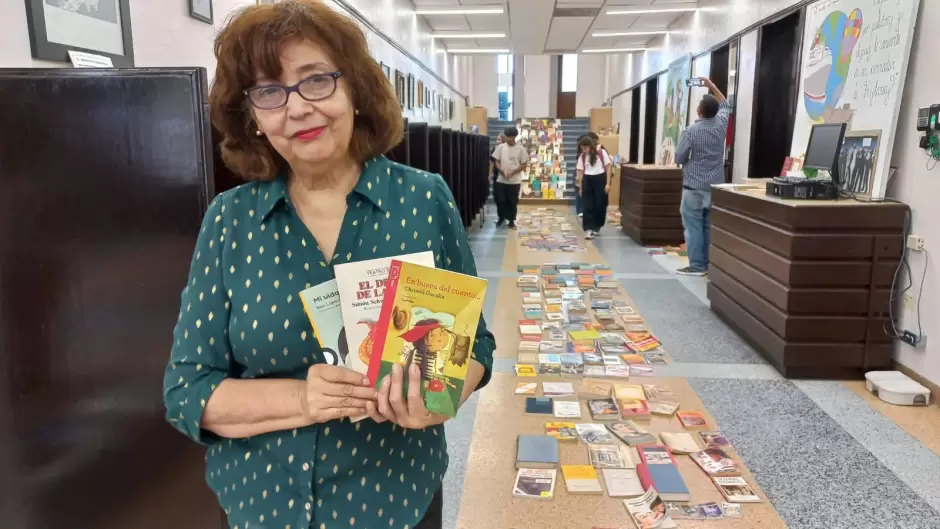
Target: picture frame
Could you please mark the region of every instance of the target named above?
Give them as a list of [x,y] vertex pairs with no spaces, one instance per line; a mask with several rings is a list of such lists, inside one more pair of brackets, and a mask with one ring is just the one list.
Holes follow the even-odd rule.
[[407,81],[406,85],[407,87],[406,100],[407,98],[406,105],[408,110],[412,110],[414,109],[416,97],[415,96],[415,78],[413,74],[409,73],[407,76]]
[[189,0],[190,17],[212,25],[214,22],[213,5],[212,0]]
[[437,99],[437,106],[438,116],[439,120],[444,121],[444,98],[442,94],[438,94]]
[[379,63],[382,70],[386,78],[391,82],[392,80],[391,74],[391,70],[389,65],[381,61]]
[[407,96],[406,92],[407,88],[405,74],[399,70],[395,69],[395,84],[394,82],[396,96],[400,106],[403,111],[406,107],[407,101]]
[[423,109],[425,106],[426,97],[425,96],[425,87],[423,81],[419,80],[417,82],[417,107]]
[[880,152],[882,130],[848,130],[845,134],[839,156],[839,173],[840,187],[845,191],[859,197],[871,197],[873,189],[874,178],[877,171]]
[[432,93],[430,89],[426,87],[425,90],[425,107],[429,109],[432,105]]
[[67,0],[25,0],[28,31],[32,58],[60,62],[70,62],[69,51],[78,51],[108,57],[115,67],[129,68],[134,66],[133,40],[129,0],[99,0],[97,8],[93,11],[83,3],[77,6]]

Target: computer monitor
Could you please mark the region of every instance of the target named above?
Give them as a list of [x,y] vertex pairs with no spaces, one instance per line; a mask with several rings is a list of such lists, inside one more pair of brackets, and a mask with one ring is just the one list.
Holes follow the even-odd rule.
[[836,185],[840,184],[840,179],[838,163],[846,129],[846,123],[835,123],[831,124],[818,124],[813,126],[807,147],[803,168],[808,168],[828,171],[832,180]]

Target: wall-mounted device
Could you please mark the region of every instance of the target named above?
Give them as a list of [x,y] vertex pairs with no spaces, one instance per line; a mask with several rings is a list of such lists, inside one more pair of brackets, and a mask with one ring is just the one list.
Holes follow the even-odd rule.
[[929,130],[935,132],[940,131],[940,104],[934,104],[929,107],[929,124],[928,126]]
[[928,107],[923,107],[918,110],[918,115],[916,125],[916,130],[924,132],[929,130],[930,108]]

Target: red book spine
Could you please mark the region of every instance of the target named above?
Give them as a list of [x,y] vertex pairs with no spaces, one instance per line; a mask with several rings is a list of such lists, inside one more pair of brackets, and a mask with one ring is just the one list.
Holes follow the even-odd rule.
[[377,388],[379,375],[386,341],[393,311],[395,295],[399,281],[402,262],[398,260],[392,260],[390,266],[383,296],[383,302],[379,318],[373,330],[374,334],[371,354],[368,371],[368,377],[372,386]]

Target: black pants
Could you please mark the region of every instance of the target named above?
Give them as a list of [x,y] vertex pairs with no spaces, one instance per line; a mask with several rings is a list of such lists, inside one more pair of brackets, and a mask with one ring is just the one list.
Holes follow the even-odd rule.
[[498,221],[508,221],[513,224],[516,220],[521,184],[507,184],[498,182],[494,184],[494,198],[497,208]]
[[442,529],[442,509],[443,505],[442,494],[442,486],[432,498],[432,500],[422,520],[416,525],[414,529]]
[[583,213],[582,222],[584,231],[598,231],[603,227],[606,222],[606,217],[608,202],[608,197],[605,189],[607,182],[606,174],[599,174],[595,175],[583,175],[581,186],[582,198],[582,209]]

